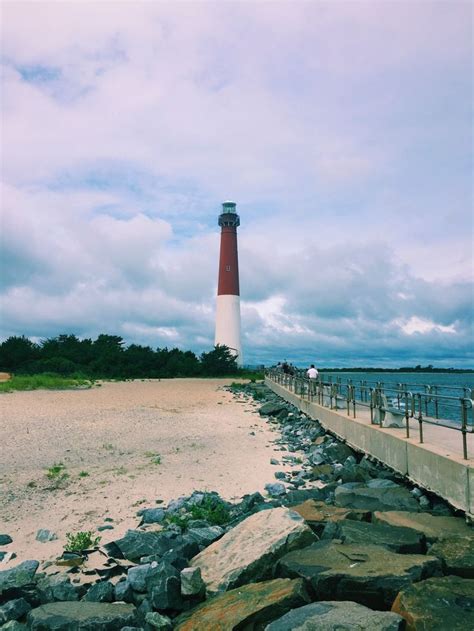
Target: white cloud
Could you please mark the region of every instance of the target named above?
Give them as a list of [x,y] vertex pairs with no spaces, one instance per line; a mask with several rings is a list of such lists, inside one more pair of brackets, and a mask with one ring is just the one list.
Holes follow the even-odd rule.
[[414,316],[413,316],[404,321],[397,320],[394,322],[402,331],[408,335],[419,334],[424,334],[433,332],[437,332],[451,334],[456,334],[456,329],[454,324],[446,326],[436,323],[432,321]]

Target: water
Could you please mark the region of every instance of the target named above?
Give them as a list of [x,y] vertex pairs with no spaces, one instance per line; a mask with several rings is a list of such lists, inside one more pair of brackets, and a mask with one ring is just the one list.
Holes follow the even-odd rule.
[[[344,384],[351,380],[356,389],[356,397],[360,399],[360,392],[357,387],[364,381],[368,387],[375,387],[377,382],[382,383],[388,398],[395,398],[397,389],[400,389],[400,384],[404,385],[412,394],[429,392],[425,386],[437,386],[437,390],[432,389],[431,392],[441,395],[438,399],[438,417],[461,422],[461,405],[460,398],[473,396],[469,390],[474,391],[474,373],[408,373],[396,372],[392,373],[386,372],[329,372],[320,373],[324,380],[328,379],[334,382],[339,381]],[[435,399],[422,397],[423,416],[435,416]],[[468,410],[468,423],[473,424],[473,410],[471,405]]]

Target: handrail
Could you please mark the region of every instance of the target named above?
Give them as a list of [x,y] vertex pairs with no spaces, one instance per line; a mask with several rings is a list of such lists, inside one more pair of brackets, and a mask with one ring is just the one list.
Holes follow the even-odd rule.
[[[293,374],[285,373],[280,369],[272,368],[265,371],[266,376],[310,401],[316,400],[318,404],[331,409],[345,409],[348,416],[356,417],[356,411],[358,407],[370,408],[370,423],[381,425],[387,413],[403,418],[407,438],[410,438],[410,419],[418,420],[419,432],[419,442],[423,444],[423,425],[428,424],[441,426],[462,433],[463,458],[468,460],[467,434],[474,433],[474,402],[471,388],[448,387],[452,390],[463,390],[464,397],[438,394],[439,386],[423,384],[423,391],[408,390],[407,384],[394,384],[401,387],[392,388],[388,383],[363,381],[358,387],[350,379],[348,383],[343,383],[339,380],[335,382],[331,379],[324,379],[324,375],[319,375],[317,379],[309,379],[301,370]],[[457,416],[457,421],[449,418],[440,418],[440,410]],[[357,391],[361,393],[357,398]]]

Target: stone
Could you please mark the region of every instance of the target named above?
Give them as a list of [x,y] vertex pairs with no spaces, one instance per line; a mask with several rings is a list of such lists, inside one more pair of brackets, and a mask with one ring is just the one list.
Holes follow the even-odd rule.
[[404,628],[403,618],[396,614],[389,612],[374,611],[366,607],[351,601],[322,601],[294,609],[265,627],[265,631],[323,631],[398,631]]
[[465,523],[464,519],[455,517],[445,516],[434,516],[427,513],[421,513],[417,514],[404,511],[375,511],[372,519],[374,523],[377,523],[410,528],[419,532],[423,533],[427,541],[431,543],[443,538],[448,538],[452,536],[465,536],[470,537],[474,535],[474,530]]
[[285,613],[291,609],[309,603],[308,595],[301,580],[276,579],[264,582],[248,584],[219,595],[201,604],[190,612],[179,617],[176,621],[175,631],[219,630],[246,629],[261,629],[263,624]]
[[270,464],[275,465],[279,465],[280,463],[277,459],[273,458],[270,459]]
[[445,573],[457,575],[464,578],[474,579],[474,536],[466,537],[456,537],[439,540],[430,547],[429,554],[437,557],[442,560]]
[[[149,571],[151,567],[151,564],[147,563],[148,564],[138,565],[129,569],[127,575],[127,579],[132,589],[137,592],[141,593],[145,593],[147,590],[147,585],[146,581]],[[155,561],[155,566],[157,565]]]
[[354,455],[354,451],[347,445],[343,443],[339,442],[326,442],[318,448],[321,450],[324,455],[325,459],[331,463],[342,463],[349,457]]
[[28,613],[32,606],[23,598],[11,600],[0,607],[0,625],[13,620],[18,620]]
[[147,579],[147,591],[150,595],[150,601],[153,607],[160,611],[179,610],[183,609],[183,601],[181,595],[180,576],[180,572],[170,564],[163,562],[153,568],[153,572],[149,571]]
[[114,528],[114,526],[110,524],[104,524],[106,525],[99,526],[97,529],[98,532],[102,532],[108,530],[113,530]]
[[165,510],[161,508],[151,508],[147,509],[143,509],[138,511],[137,515],[141,517],[141,524],[148,524],[161,523],[164,521],[166,514]]
[[282,471],[278,471],[274,473],[275,478],[279,480],[286,480],[287,476],[286,472]]
[[310,544],[315,540],[315,536],[297,513],[285,508],[276,508],[255,513],[243,521],[191,560],[191,566],[200,567],[203,579],[209,594],[231,589],[250,581],[262,580],[271,577],[272,568],[276,560],[291,550]]
[[433,578],[404,587],[397,596],[392,606],[392,611],[402,616],[407,621],[406,631],[466,631],[474,628],[474,580],[461,578],[456,576],[446,576],[441,578]]
[[373,511],[381,511],[400,510],[416,512],[420,510],[418,502],[406,488],[399,486],[384,488],[361,486],[355,488],[348,484],[344,484],[336,488],[335,493],[335,502],[336,506],[362,509]]
[[182,569],[180,574],[181,584],[181,594],[184,596],[191,596],[198,597],[205,594],[205,585],[201,575],[201,571],[199,567],[189,567]]
[[324,489],[316,488],[307,489],[303,490],[292,490],[287,493],[281,500],[283,505],[291,507],[299,504],[309,499],[318,500],[323,500],[326,495],[326,485]]
[[[134,530],[128,530],[123,538],[113,542],[125,559],[136,562],[143,556],[157,554],[161,555],[173,547],[174,543],[178,543],[173,541],[177,537],[161,532],[146,532]],[[107,548],[107,545],[103,547]]]
[[13,539],[7,534],[0,534],[0,545],[7,545],[11,543],[12,543]]
[[120,630],[127,625],[133,625],[136,621],[136,609],[132,604],[112,603],[81,602],[58,602],[46,604],[30,611],[27,617],[28,626],[31,631],[111,631]]
[[129,582],[127,579],[118,582],[114,587],[114,601],[121,601],[129,603],[133,602],[133,591]]
[[27,560],[12,568],[0,572],[0,603],[23,596],[23,590],[34,584],[35,580],[35,574],[40,563],[35,560]]
[[370,513],[366,511],[354,509],[337,507],[325,504],[324,502],[312,500],[308,500],[297,506],[292,506],[292,510],[296,512],[320,535],[326,523],[337,523],[348,519],[357,520],[368,519]]
[[269,483],[265,485],[265,489],[268,493],[270,496],[275,497],[281,496],[286,494],[287,491],[285,485],[281,483]]
[[58,539],[57,534],[47,529],[39,529],[37,532],[36,537],[35,537],[37,541],[44,543],[56,540]]
[[170,631],[172,628],[172,624],[171,619],[156,612],[148,612],[145,617],[145,621],[151,629],[155,629],[161,631]]
[[[345,520],[340,523],[337,535],[344,543],[363,544],[369,542],[374,545],[379,545],[398,553],[415,554],[422,554],[426,551],[425,539],[422,534],[411,529],[357,521]],[[430,551],[430,555],[439,556],[434,553]]]
[[64,574],[55,574],[57,575],[45,576],[39,579],[37,583],[37,590],[40,602],[43,604],[58,601],[77,601],[79,598],[78,592],[75,586],[71,584],[70,578]]
[[100,581],[91,586],[83,600],[89,602],[113,602],[114,597],[115,593],[113,584],[107,581]]
[[211,526],[200,528],[191,528],[187,531],[186,536],[190,538],[196,542],[200,547],[206,547],[221,537],[225,532],[223,528],[217,525],[213,525],[215,526]]
[[380,546],[369,545],[342,544],[332,541],[320,541],[306,548],[291,552],[279,560],[275,572],[277,576],[305,579],[319,599],[351,600],[375,609],[389,609],[398,592],[409,583],[433,576],[442,574],[440,560],[431,556],[396,554]]
[[281,412],[285,412],[286,414],[288,408],[286,403],[268,402],[263,405],[259,410],[260,416],[275,416]]
[[2,626],[0,627],[1,631],[26,631],[26,626],[16,621],[13,620],[6,623]]

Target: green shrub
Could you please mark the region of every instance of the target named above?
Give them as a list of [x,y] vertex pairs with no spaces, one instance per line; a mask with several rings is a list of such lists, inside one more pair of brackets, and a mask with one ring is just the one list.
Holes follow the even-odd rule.
[[93,531],[81,531],[76,533],[66,533],[67,542],[65,546],[64,545],[64,550],[70,552],[79,552],[96,547],[101,539],[101,536],[93,537]]
[[53,464],[46,472],[46,476],[52,484],[52,488],[59,488],[69,478],[69,474],[66,470],[65,464],[61,463]]

